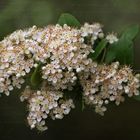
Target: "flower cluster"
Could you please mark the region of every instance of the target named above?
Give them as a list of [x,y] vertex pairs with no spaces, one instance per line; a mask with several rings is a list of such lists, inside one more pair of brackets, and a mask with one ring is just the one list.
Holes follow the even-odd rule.
[[84,39],[81,35],[81,31],[77,29],[73,29],[66,25],[65,25],[62,27],[58,25],[54,27],[50,27],[50,33],[49,31],[51,37],[48,41],[47,48],[47,52],[51,54],[49,58],[50,63],[48,63],[42,67],[42,71],[43,75],[42,78],[45,79],[54,86],[55,86],[56,89],[61,89],[72,88],[72,87],[77,79],[76,73],[78,73],[85,70],[88,64],[89,66],[91,62],[92,61],[88,58],[87,58],[90,52],[93,52],[92,47],[84,43]]
[[106,37],[106,38],[110,44],[112,44],[118,41],[118,39],[116,35],[112,33],[110,35],[109,33]]
[[4,94],[9,95],[9,92],[13,90],[15,88],[13,87],[21,88],[21,86],[24,82],[24,81],[23,77],[28,73],[29,73],[31,68],[33,67],[33,63],[34,63],[32,59],[27,59],[29,60],[24,59],[24,54],[20,47],[21,46],[15,46],[15,48],[14,48],[11,46],[4,46],[4,45],[0,47],[0,56],[3,56],[1,57],[0,58],[0,92],[2,93],[6,93]]
[[45,64],[43,68],[42,66],[43,79],[47,79],[51,83],[57,88],[61,88],[64,89],[73,85],[77,78],[73,71],[79,72],[85,69],[86,65],[87,65],[92,61],[86,57],[91,53],[89,52],[93,52],[92,46],[86,45],[84,42],[84,38],[80,35],[84,32],[79,29],[75,29],[65,25],[63,26],[58,25],[54,26],[49,26],[45,28],[39,29],[35,26],[24,31],[20,30],[13,33],[0,42],[0,56],[5,56],[0,58],[0,79],[1,83],[0,88],[0,92],[4,92],[8,96],[10,91],[15,87],[21,88],[20,87],[21,80],[23,83],[23,77],[28,73],[29,73],[32,68],[37,66],[38,62]]
[[45,124],[45,119],[49,118],[49,117],[54,120],[55,119],[61,119],[65,116],[64,115],[70,114],[69,113],[72,108],[74,108],[73,100],[71,99],[64,100],[63,97],[63,92],[55,90],[51,87],[46,85],[43,85],[46,87],[42,87],[41,90],[39,90],[35,91],[30,89],[30,87],[26,87],[25,91],[23,92],[21,97],[21,101],[27,100],[27,101],[29,104],[29,113],[27,118],[28,122],[29,126],[30,124],[31,129],[36,127],[37,128],[42,131],[46,130],[47,128],[47,126]]
[[83,27],[81,27],[81,36],[84,37],[90,37],[90,41],[92,45],[93,45],[98,38],[103,38],[104,36],[103,30],[102,29],[102,25],[100,23],[96,23],[89,25],[91,24],[85,23]]
[[86,104],[90,105],[94,105],[95,109],[96,112],[102,115],[104,115],[104,111],[106,111],[106,109],[105,105],[112,101],[116,103],[116,105],[119,105],[121,101],[122,103],[124,100],[124,96],[127,95],[129,96],[127,97],[131,97],[134,95],[139,95],[140,80],[140,76],[139,74],[133,75],[132,70],[127,66],[120,67],[119,64],[119,62],[115,62],[110,65],[98,65],[97,69],[93,72],[91,72],[87,74],[82,74],[80,78],[84,93],[83,94],[85,101]]
[[27,119],[29,124],[31,128],[37,128],[42,131],[47,129],[45,121],[47,118],[56,119],[62,119],[65,115],[69,114],[70,110],[75,107],[74,106],[72,98],[64,98],[64,91],[73,90],[75,85],[76,86],[82,87],[81,91],[83,94],[85,104],[92,105],[94,106],[97,113],[103,114],[106,109],[105,105],[114,100],[117,105],[124,100],[124,95],[128,95],[130,97],[134,95],[138,95],[139,93],[138,89],[140,84],[139,75],[134,75],[130,67],[125,66],[121,67],[118,62],[112,63],[111,65],[99,64],[89,56],[94,54],[97,43],[104,39],[107,41],[107,44],[111,44],[119,41],[115,34],[110,34],[106,36],[103,32],[102,27],[99,23],[90,24],[86,23],[80,28],[74,28],[67,25],[62,26],[58,25],[53,25],[42,28],[38,28],[35,26],[26,30],[19,30],[6,37],[3,41],[0,42],[0,93],[3,93],[7,95],[15,88],[21,88],[21,86],[25,81],[25,77],[27,74],[32,75],[32,70],[36,69],[37,65],[41,64],[40,70],[42,82],[39,88],[37,86],[35,91],[33,88],[31,83],[29,83],[20,97],[21,101],[25,100],[28,104],[28,108],[29,112]]

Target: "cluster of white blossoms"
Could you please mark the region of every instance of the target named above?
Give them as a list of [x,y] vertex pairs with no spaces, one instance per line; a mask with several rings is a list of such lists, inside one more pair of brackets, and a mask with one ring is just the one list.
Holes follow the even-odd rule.
[[53,32],[53,36],[47,41],[49,42],[47,45],[47,52],[49,52],[51,54],[49,58],[50,63],[48,63],[42,67],[42,74],[43,72],[42,78],[45,79],[54,86],[55,86],[56,89],[61,89],[72,88],[72,87],[77,79],[76,73],[78,73],[85,70],[88,64],[89,66],[91,62],[91,61],[88,57],[89,53],[92,52],[93,52],[92,46],[90,46],[84,43],[84,39],[81,35],[81,31],[77,29],[73,29],[66,25],[65,25],[62,27],[58,25],[54,27],[53,26],[49,28],[50,30],[51,31],[47,34],[52,34]]
[[66,25],[62,26],[58,25],[54,26],[50,26],[43,28],[39,28],[39,29],[35,26],[26,30],[20,30],[16,31],[10,35],[0,42],[0,56],[5,56],[0,58],[0,82],[1,80],[0,88],[0,92],[9,95],[9,91],[13,90],[15,86],[16,87],[20,88],[24,80],[23,78],[26,74],[30,72],[33,67],[37,67],[38,63],[40,62],[44,64],[42,68],[42,78],[47,80],[58,89],[60,88],[65,89],[74,85],[75,81],[77,78],[74,71],[79,72],[83,71],[89,64],[90,66],[91,60],[87,56],[93,51],[92,46],[84,43],[84,37],[82,35],[89,31],[97,35],[101,30],[99,24],[96,24],[88,29],[84,30],[88,26],[84,27],[84,26],[79,29],[72,28]]
[[81,74],[81,79],[80,77],[81,84],[83,88],[84,94],[83,92],[84,99],[86,104],[95,106],[94,107],[96,112],[102,115],[104,115],[104,112],[108,109],[104,106],[106,105],[110,102],[115,102],[117,106],[118,104],[119,106],[120,102],[123,102],[125,98],[124,99],[125,95],[128,95],[128,97],[132,97],[134,95],[139,95],[140,81],[140,76],[139,74],[133,75],[131,68],[127,66],[122,66],[124,67],[119,66],[119,62],[115,62],[110,65],[98,65],[97,69],[93,72],[91,72],[87,74]]
[[112,44],[118,41],[118,40],[117,36],[113,33],[111,33],[107,35],[106,38],[110,44]]
[[25,91],[23,92],[21,97],[21,101],[27,100],[27,101],[29,105],[28,107],[29,111],[28,117],[27,118],[29,126],[30,124],[31,129],[36,127],[39,130],[43,131],[47,129],[46,122],[44,121],[48,118],[50,118],[54,120],[57,119],[61,119],[71,111],[71,109],[75,107],[73,103],[73,100],[71,99],[64,100],[63,97],[63,92],[56,90],[54,90],[54,88],[47,85],[45,85],[39,90],[35,91],[30,89],[30,87],[26,87]]
[[102,25],[100,23],[96,23],[92,24],[85,23],[83,27],[81,27],[81,32],[82,32],[81,36],[84,37],[91,37],[90,40],[91,44],[93,45],[98,38],[103,38],[104,36],[103,30],[102,29]]
[[27,101],[28,105],[29,114],[27,118],[29,124],[31,128],[37,128],[40,130],[44,130],[48,128],[45,124],[45,119],[49,118],[56,119],[62,119],[64,115],[68,114],[73,107],[74,109],[73,99],[64,99],[64,90],[72,90],[76,84],[80,82],[83,92],[85,104],[95,105],[95,111],[102,115],[106,109],[104,105],[109,103],[109,101],[114,101],[118,105],[122,101],[124,101],[124,96],[126,93],[129,97],[133,95],[138,95],[139,93],[138,89],[140,84],[139,77],[138,75],[134,75],[129,67],[125,66],[123,67],[119,67],[119,63],[117,62],[110,65],[99,64],[93,61],[89,56],[90,54],[94,53],[94,49],[97,42],[101,41],[102,37],[108,41],[108,45],[118,41],[118,39],[114,34],[110,34],[105,37],[103,32],[102,27],[99,23],[90,24],[86,23],[80,28],[74,28],[67,25],[62,26],[58,25],[53,25],[42,28],[38,28],[35,26],[26,30],[20,30],[16,31],[2,40],[0,43],[0,93],[3,93],[7,95],[15,88],[21,88],[21,85],[25,82],[25,78],[29,72],[31,74],[34,69],[41,63],[41,67],[40,71],[42,80],[42,85],[34,91],[30,84],[27,86],[21,96],[21,101]]
[[[0,58],[0,83],[1,81],[0,88],[0,92],[9,95],[9,92],[15,88],[13,87],[21,88],[21,86],[24,82],[24,76],[30,72],[33,67],[37,67],[38,63],[40,62],[44,64],[42,68],[42,78],[46,80],[50,83],[55,86],[56,89],[64,89],[69,88],[71,89],[77,79],[76,73],[83,71],[88,71],[92,64],[92,60],[88,56],[89,54],[94,52],[92,45],[88,45],[84,42],[84,38],[90,36],[92,44],[96,40],[102,36],[103,37],[102,27],[99,23],[91,24],[86,23],[79,29],[70,27],[66,25],[62,26],[58,25],[54,26],[50,26],[43,28],[38,28],[35,26],[26,30],[20,30],[16,31],[10,35],[0,42],[0,56],[5,56]],[[111,39],[110,37],[109,41],[110,43]],[[112,41],[113,43],[114,39],[113,37]]]

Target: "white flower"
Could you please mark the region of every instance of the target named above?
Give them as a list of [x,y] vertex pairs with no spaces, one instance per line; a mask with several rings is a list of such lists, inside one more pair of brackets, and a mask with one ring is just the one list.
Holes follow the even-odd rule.
[[118,41],[118,39],[116,35],[112,33],[110,35],[109,33],[106,37],[107,41],[111,44],[112,44]]

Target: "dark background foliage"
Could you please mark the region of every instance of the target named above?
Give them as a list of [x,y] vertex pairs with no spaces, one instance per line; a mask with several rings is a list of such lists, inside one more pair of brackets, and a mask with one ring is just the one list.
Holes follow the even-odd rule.
[[[94,110],[91,109],[87,109],[82,112],[79,107],[78,109],[72,111],[70,115],[65,117],[63,120],[51,121],[48,122],[49,130],[42,133],[34,130],[32,132],[27,125],[26,118],[27,111],[26,107],[24,103],[20,103],[19,98],[20,93],[18,92],[13,94],[8,97],[4,97],[0,98],[0,140],[17,139],[23,140],[27,139],[40,140],[54,140],[58,139],[65,140],[63,139],[71,140],[71,139],[75,140],[82,139],[80,140],[101,139],[106,138],[114,140],[123,139],[140,139],[140,102],[133,99],[128,99],[118,107],[111,105],[110,106],[104,117],[98,116],[100,115],[94,113]],[[73,14],[75,16],[83,23],[86,21],[90,22],[97,21],[102,23],[106,32],[110,32],[115,31],[119,32],[127,26],[135,23],[140,24],[140,0],[0,0],[0,38],[1,40],[7,35],[17,29],[31,27],[29,26],[36,25],[41,27],[49,24],[53,24],[57,22],[57,20],[61,13],[66,12]],[[140,48],[139,49],[140,41],[139,35],[135,44],[134,50],[135,56],[134,70],[140,70],[139,58]]]

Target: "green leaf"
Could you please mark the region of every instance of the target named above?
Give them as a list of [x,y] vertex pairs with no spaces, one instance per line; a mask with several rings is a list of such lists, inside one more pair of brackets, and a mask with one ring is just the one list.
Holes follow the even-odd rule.
[[108,40],[104,39],[96,46],[95,51],[94,53],[90,54],[90,58],[93,58],[91,59],[96,60],[106,46],[107,45],[107,41]]
[[123,32],[123,33],[121,37],[124,38],[131,40],[134,40],[137,35],[138,34],[140,29],[139,26],[140,25],[133,25],[129,27]]
[[120,38],[118,42],[113,44],[109,46],[106,56],[105,61],[106,63],[110,63],[115,60],[115,61],[119,61],[121,65],[122,64],[132,65],[133,63],[133,43],[132,41],[125,38]]
[[121,63],[119,64],[123,64],[132,65],[133,63],[133,45],[132,41],[124,38],[121,38],[119,42],[116,44],[118,45],[113,47],[116,49],[116,58],[115,59]]
[[113,62],[116,57],[116,54],[114,49],[109,48],[107,51],[105,58],[105,63],[108,64],[112,62]]
[[138,33],[139,31],[139,27],[138,25],[134,25],[130,27],[125,30],[122,34],[118,42],[113,44],[108,47],[107,53],[105,58],[105,62],[108,63],[110,63],[115,60],[120,62],[122,64],[132,65],[133,63],[134,54],[133,53],[133,41]]
[[80,27],[80,23],[75,17],[70,14],[66,13],[65,13],[61,15],[58,21],[58,25],[59,23],[62,27],[65,23],[66,24],[73,27]]
[[34,70],[31,76],[30,83],[31,81],[31,86],[35,87],[36,88],[39,84],[40,86],[41,80],[42,82],[41,68],[42,64],[40,62],[38,65]]

